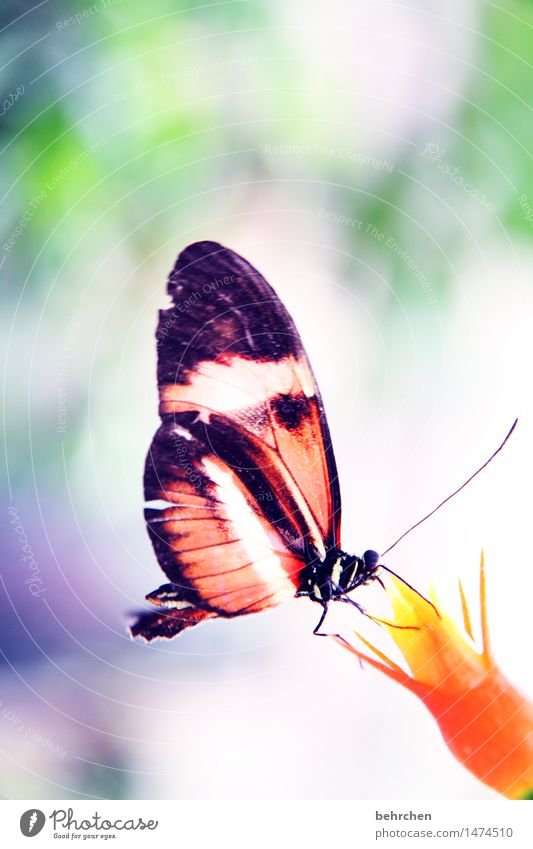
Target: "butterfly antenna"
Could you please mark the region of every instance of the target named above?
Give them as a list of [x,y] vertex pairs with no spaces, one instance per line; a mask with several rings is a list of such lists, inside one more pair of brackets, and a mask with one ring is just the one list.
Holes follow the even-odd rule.
[[515,419],[514,423],[503,441],[497,449],[482,466],[481,466],[459,487],[442,501],[437,506],[421,519],[413,525],[406,531],[388,548],[380,556],[382,557],[389,552],[413,530],[424,522],[429,518],[470,483],[482,470],[486,468],[490,463],[503,448],[512,434],[519,419]]

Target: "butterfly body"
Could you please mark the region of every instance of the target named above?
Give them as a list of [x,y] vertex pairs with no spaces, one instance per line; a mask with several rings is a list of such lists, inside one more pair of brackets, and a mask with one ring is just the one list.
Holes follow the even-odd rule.
[[366,552],[362,558],[347,554],[340,547],[340,491],[329,431],[318,387],[293,321],[266,280],[242,257],[214,242],[195,243],[181,253],[167,283],[173,306],[160,312],[157,334],[160,426],[152,442],[145,464],[145,519],[158,562],[170,581],[146,597],[159,610],[140,615],[130,631],[147,639],[170,637],[206,619],[237,616],[264,610],[297,596],[307,596],[326,610],[330,600],[344,600],[351,590],[374,579],[378,568],[376,552]]
[[297,592],[298,596],[309,596],[313,601],[326,602],[345,592],[358,568],[363,562],[361,558],[349,555],[339,549],[334,548],[327,552],[325,559],[318,562],[312,561],[307,564],[302,573],[300,586]]

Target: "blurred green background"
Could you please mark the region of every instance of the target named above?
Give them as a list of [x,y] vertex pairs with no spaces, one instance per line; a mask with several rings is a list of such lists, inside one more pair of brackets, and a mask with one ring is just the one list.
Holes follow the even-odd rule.
[[171,643],[148,646],[128,640],[126,617],[162,579],[142,519],[142,468],[157,418],[154,332],[158,309],[166,305],[164,281],[178,251],[197,238],[218,240],[241,252],[268,277],[294,316],[313,363],[326,403],[343,488],[345,549],[384,548],[487,458],[518,414],[521,427],[502,457],[456,501],[391,554],[391,565],[424,590],[432,575],[453,589],[458,571],[474,586],[481,545],[487,552],[496,651],[517,683],[533,691],[527,634],[532,581],[528,558],[530,509],[533,222],[531,3],[430,2],[222,2],[191,6],[171,1],[4,2],[0,14],[2,47],[0,337],[4,359],[5,506],[2,532],[0,742],[5,764],[0,793],[11,798],[488,798],[492,795],[452,760],[422,708],[375,672],[362,672],[330,644],[311,638],[317,611],[303,600],[260,616],[207,625]]

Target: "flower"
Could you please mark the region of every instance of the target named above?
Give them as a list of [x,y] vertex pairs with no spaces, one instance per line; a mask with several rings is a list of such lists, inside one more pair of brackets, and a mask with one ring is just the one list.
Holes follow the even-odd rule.
[[508,681],[494,660],[490,646],[487,621],[484,558],[482,553],[480,573],[480,589],[482,646],[479,652],[475,646],[468,605],[460,582],[463,627],[457,625],[438,605],[435,595],[431,594],[432,601],[427,600],[399,578],[391,575],[386,588],[393,608],[393,622],[378,620],[388,632],[401,652],[409,669],[408,673],[381,651],[356,632],[356,636],[373,654],[365,654],[338,635],[333,638],[360,659],[373,666],[417,695],[433,715],[448,747],[458,760],[479,779],[508,798],[533,798],[533,704]]

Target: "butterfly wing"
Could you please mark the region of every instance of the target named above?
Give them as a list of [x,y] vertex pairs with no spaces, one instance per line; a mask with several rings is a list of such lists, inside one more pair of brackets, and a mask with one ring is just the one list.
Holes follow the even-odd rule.
[[336,468],[327,424],[318,388],[294,323],[266,280],[243,258],[214,242],[195,243],[180,254],[167,284],[174,305],[161,312],[157,334],[161,426],[155,436],[146,461],[145,478],[146,516],[149,533],[160,565],[171,582],[147,598],[169,612],[145,614],[132,629],[146,637],[170,636],[208,617],[241,615],[278,604],[296,594],[303,565],[314,557],[322,559],[329,548],[338,545],[340,526],[340,496]]

